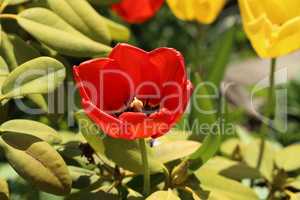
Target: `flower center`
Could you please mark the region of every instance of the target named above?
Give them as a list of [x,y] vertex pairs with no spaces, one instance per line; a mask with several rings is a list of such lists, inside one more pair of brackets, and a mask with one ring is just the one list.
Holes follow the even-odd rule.
[[148,100],[143,101],[137,98],[137,97],[133,97],[135,98],[128,104],[127,108],[120,112],[114,113],[116,116],[120,116],[123,112],[142,112],[146,114],[147,115],[149,115],[153,113],[158,111],[160,107],[159,104],[154,106],[150,104]]

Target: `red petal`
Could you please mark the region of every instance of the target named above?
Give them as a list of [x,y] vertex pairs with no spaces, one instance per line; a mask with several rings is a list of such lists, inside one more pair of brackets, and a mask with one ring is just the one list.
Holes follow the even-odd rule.
[[162,0],[123,0],[119,3],[113,4],[112,9],[116,11],[124,20],[130,23],[141,23],[147,20],[153,16],[154,16],[157,11],[159,10],[162,5],[164,1]]
[[181,53],[178,51],[172,48],[159,48],[150,52],[150,59],[151,63],[157,67],[158,71],[158,72],[161,76],[161,80],[162,84],[169,81],[176,81],[180,83],[180,85],[182,81],[186,79],[186,73],[185,68],[184,59]]
[[84,109],[86,113],[91,119],[95,123],[101,128],[104,133],[114,138],[124,138],[124,134],[122,134],[122,128],[121,130],[122,124],[122,122],[116,118],[104,112],[99,109],[92,103],[83,99],[82,102],[83,109]]
[[130,94],[133,94],[133,90],[130,77],[128,78],[127,74],[122,71],[116,62],[110,59],[96,59],[86,62],[82,63],[79,67],[74,67],[74,72],[75,78],[80,89],[80,93],[83,98],[90,101],[100,109],[106,112],[115,112],[124,109],[126,102],[131,98]]
[[135,47],[127,44],[118,44],[113,50],[109,56],[110,58],[115,60],[123,70],[127,72],[129,77],[133,77],[135,81],[135,96],[142,100],[146,99],[152,101],[153,104],[157,104],[161,98],[161,94],[160,73],[156,66],[152,65],[149,59],[149,54],[141,49]]

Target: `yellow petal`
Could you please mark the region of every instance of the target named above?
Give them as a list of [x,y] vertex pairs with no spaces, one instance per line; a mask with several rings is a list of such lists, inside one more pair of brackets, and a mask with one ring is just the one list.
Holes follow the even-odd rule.
[[[300,6],[300,1],[290,0],[239,0],[239,4],[242,17],[243,23],[244,28],[247,35],[250,40],[253,47],[256,51],[259,56],[265,58],[272,58],[280,56],[285,55],[300,48]],[[292,10],[291,6],[299,6],[293,9]],[[291,8],[291,12],[288,12],[287,8]],[[298,12],[299,17],[294,14]]]
[[196,20],[202,23],[208,24],[214,22],[217,17],[223,8],[225,4],[226,0],[167,0],[167,2],[170,8],[176,17],[182,20]]

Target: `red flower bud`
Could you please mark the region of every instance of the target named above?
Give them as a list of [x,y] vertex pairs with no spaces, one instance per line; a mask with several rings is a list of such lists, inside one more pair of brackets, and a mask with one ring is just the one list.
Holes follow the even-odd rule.
[[172,126],[176,123],[186,109],[192,90],[192,84],[187,78],[183,56],[173,48],[159,48],[150,52],[146,52],[136,47],[125,44],[118,44],[113,50],[107,58],[103,58],[91,60],[74,67],[74,76],[82,98],[82,106],[89,117],[102,129],[104,133],[112,137],[132,140],[137,138],[158,137],[169,131]]
[[155,15],[162,5],[164,1],[165,0],[121,0],[119,3],[113,4],[112,9],[117,12],[117,14],[123,18],[123,19],[129,23],[142,23],[148,20]]

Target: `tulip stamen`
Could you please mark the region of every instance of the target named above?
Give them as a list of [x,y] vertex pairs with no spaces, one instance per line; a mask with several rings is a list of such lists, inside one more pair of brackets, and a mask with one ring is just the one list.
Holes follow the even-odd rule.
[[130,103],[130,107],[132,111],[137,112],[142,112],[144,107],[144,106],[143,102],[136,97],[134,97],[134,100]]

